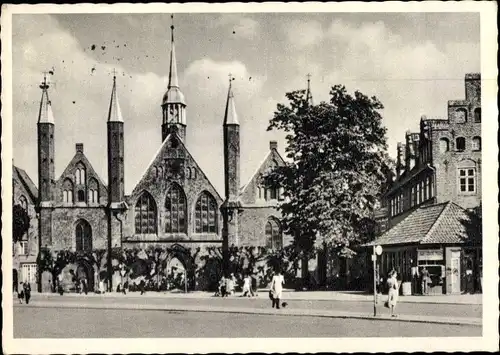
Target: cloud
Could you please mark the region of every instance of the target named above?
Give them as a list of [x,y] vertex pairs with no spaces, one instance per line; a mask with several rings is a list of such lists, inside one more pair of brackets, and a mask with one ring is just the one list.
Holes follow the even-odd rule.
[[322,29],[321,23],[317,21],[303,21],[295,20],[290,23],[283,24],[282,29],[284,32],[288,41],[292,46],[302,48],[311,46],[320,43],[323,39],[324,33]]

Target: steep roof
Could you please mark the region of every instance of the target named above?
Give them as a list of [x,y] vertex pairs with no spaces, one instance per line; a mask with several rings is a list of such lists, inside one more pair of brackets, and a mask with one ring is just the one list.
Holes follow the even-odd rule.
[[150,162],[147,166],[140,178],[134,186],[129,196],[128,194],[129,199],[126,201],[130,201],[130,197],[135,195],[138,191],[137,190],[141,183],[144,179],[153,164],[162,153],[168,148],[167,144],[172,140],[174,134],[177,136],[177,142],[184,151],[186,155],[186,158],[191,159],[197,169],[202,175],[212,189],[215,195],[214,197],[221,202],[223,201],[220,195],[211,182],[205,174],[187,148],[182,140],[178,137],[176,133],[171,133],[167,135],[167,136],[154,155]]
[[427,206],[419,208],[410,214],[404,219],[373,242],[366,244],[366,246],[379,245],[414,244],[449,244],[464,243],[468,238],[465,223],[469,218],[465,210],[451,201],[449,202]]
[[121,111],[120,106],[118,101],[116,85],[116,76],[113,76],[113,84],[111,96],[110,100],[110,104],[108,116],[108,122],[124,122]]
[[97,173],[88,159],[83,152],[77,151],[76,153],[68,164],[63,172],[57,180],[57,183],[66,177],[67,177],[71,169],[80,161],[84,164],[87,171],[87,177],[92,175],[97,178],[98,182],[102,186],[107,190],[107,186]]
[[24,186],[30,195],[31,198],[33,202],[37,202],[36,201],[38,197],[38,190],[36,186],[28,175],[25,170],[22,169],[15,166],[13,166],[13,178],[17,178]]

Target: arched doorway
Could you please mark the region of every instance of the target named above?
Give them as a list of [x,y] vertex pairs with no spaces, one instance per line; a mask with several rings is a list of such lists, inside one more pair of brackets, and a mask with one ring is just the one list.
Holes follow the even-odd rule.
[[76,271],[76,276],[78,280],[86,279],[88,291],[93,293],[95,285],[94,274],[94,269],[91,264],[87,261],[82,259],[78,261]]
[[167,249],[168,256],[166,262],[165,272],[171,281],[173,276],[174,278],[173,286],[180,287],[183,292],[186,288],[189,291],[194,289],[194,272],[195,266],[191,256],[189,250],[179,245],[175,245]]

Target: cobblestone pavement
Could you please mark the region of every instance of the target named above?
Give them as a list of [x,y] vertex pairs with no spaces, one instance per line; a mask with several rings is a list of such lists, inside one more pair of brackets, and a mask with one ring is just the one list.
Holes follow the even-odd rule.
[[481,327],[474,326],[394,322],[384,322],[382,327],[380,322],[373,320],[326,318],[302,316],[295,316],[291,322],[290,317],[279,315],[254,315],[225,313],[139,310],[121,309],[43,308],[15,306],[14,311],[14,338],[125,338],[138,337],[147,338],[170,337],[388,337],[442,337],[481,336]]
[[[272,304],[265,293],[260,293],[258,297],[251,298],[231,297],[226,298],[214,297],[196,298],[179,296],[175,297],[166,297],[149,292],[142,296],[138,293],[97,295],[93,294],[86,295],[73,295],[35,294],[32,301],[33,305],[44,300],[54,305],[61,304],[78,304],[83,302],[87,304],[122,304],[155,305],[184,306],[197,306],[243,308],[268,309]],[[397,312],[402,315],[413,315],[452,318],[456,317],[463,318],[482,318],[482,305],[448,304],[410,303],[400,303],[397,307]],[[301,300],[285,299],[289,309],[301,309],[315,311],[319,310],[364,313],[368,315],[373,315],[373,303],[364,301],[314,300]],[[387,296],[382,296],[377,307],[378,314],[388,314],[389,310],[382,306]]]

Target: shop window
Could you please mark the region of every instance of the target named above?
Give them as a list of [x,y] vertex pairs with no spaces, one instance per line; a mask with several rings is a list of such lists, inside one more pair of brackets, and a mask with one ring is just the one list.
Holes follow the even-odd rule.
[[35,263],[24,263],[26,264],[22,264],[21,270],[22,276],[22,282],[26,282],[32,284],[36,283],[37,279],[37,264]]

